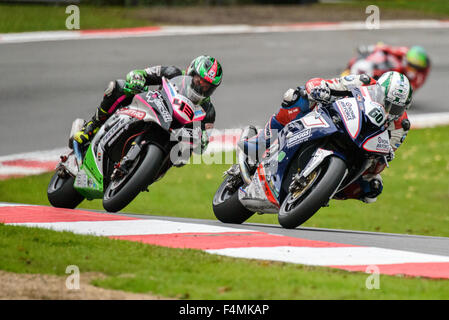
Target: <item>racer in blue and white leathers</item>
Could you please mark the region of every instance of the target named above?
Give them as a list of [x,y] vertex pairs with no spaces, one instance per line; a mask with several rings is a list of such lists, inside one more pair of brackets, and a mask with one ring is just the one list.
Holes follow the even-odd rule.
[[[284,94],[280,108],[269,120],[257,136],[251,137],[239,146],[248,156],[248,161],[250,164],[258,161],[263,152],[276,137],[277,133],[286,125],[292,121],[298,119],[318,107],[318,103],[330,103],[342,97],[352,96],[352,92],[348,88],[374,85],[378,82],[365,74],[360,75],[350,75],[332,79],[314,78],[307,81],[305,86],[288,89]],[[382,191],[383,188],[382,179],[379,173],[387,166],[383,163],[376,163],[364,173],[361,178],[336,195],[335,199],[358,199],[368,203],[376,201],[377,197]],[[410,126],[405,110],[402,115],[390,123],[388,128],[390,135],[390,143],[392,150],[390,161],[394,156],[394,152],[403,142]],[[265,145],[265,149],[260,147]]]

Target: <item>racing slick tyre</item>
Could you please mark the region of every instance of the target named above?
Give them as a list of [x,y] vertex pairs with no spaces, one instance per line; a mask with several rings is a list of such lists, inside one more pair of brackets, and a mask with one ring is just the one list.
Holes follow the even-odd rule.
[[77,192],[74,187],[74,177],[67,174],[61,176],[57,171],[51,179],[48,186],[47,191],[47,196],[49,201],[52,206],[60,208],[64,208],[73,209],[77,207],[85,198]]
[[128,171],[127,174],[117,181],[111,181],[104,192],[103,201],[103,206],[106,211],[111,212],[116,212],[127,206],[141,191],[145,190],[149,185],[155,181],[161,168],[165,155],[163,151],[156,145],[151,144],[148,145],[146,153],[142,152],[138,159],[135,160],[134,163]]
[[341,183],[346,173],[347,167],[343,160],[334,156],[330,156],[323,161],[318,168],[309,175],[310,178],[303,190],[297,191],[293,193],[289,193],[283,202],[279,211],[278,220],[281,226],[288,229],[292,229],[302,224],[315,214],[322,206],[326,205]]
[[226,188],[227,182],[229,178],[228,176],[222,183],[216,192],[213,199],[213,210],[216,217],[219,221],[225,223],[229,223],[240,224],[244,222],[251,217],[254,213],[244,207],[241,203],[238,198],[238,190],[232,193]]

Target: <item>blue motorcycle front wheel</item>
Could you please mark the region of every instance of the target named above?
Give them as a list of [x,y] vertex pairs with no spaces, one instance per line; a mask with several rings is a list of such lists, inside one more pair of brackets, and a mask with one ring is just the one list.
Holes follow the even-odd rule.
[[289,193],[282,203],[278,216],[278,220],[281,226],[288,229],[296,228],[305,222],[315,214],[322,206],[326,205],[339,186],[345,175],[347,167],[343,160],[335,156],[330,156],[324,160],[316,170],[310,174],[311,178],[306,190],[299,192]]

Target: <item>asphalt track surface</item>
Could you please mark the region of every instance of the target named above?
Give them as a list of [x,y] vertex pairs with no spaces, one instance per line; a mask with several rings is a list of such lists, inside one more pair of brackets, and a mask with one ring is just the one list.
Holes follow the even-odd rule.
[[[333,77],[338,75],[352,55],[357,45],[374,43],[380,41],[394,45],[422,45],[429,51],[433,65],[430,76],[425,86],[416,93],[412,113],[444,112],[449,110],[447,103],[449,35],[449,29],[423,29],[409,30],[392,30],[350,31],[319,31],[251,34],[175,36],[113,39],[35,42],[31,43],[0,44],[0,155],[57,148],[66,145],[71,123],[77,117],[90,118],[101,99],[103,90],[110,80],[124,77],[129,70],[158,64],[186,67],[193,57],[203,54],[213,55],[221,61],[224,69],[223,85],[214,94],[213,100],[217,110],[216,128],[238,128],[248,124],[262,125],[276,111],[285,90],[302,84],[310,78],[318,76]],[[309,239],[439,254],[449,256],[449,238],[385,234],[340,230],[301,228],[287,231],[276,225],[244,224],[243,228]],[[215,221],[163,217],[164,219],[212,224],[221,224]],[[154,216],[138,216],[147,219],[158,218]]]
[[449,29],[420,29],[412,30],[398,29],[393,30],[339,31],[319,31],[177,36],[55,41],[0,44],[0,155],[58,148],[66,145],[71,124],[75,118],[90,118],[101,100],[104,88],[111,79],[124,78],[128,71],[152,65],[174,65],[185,68],[193,57],[203,54],[213,55],[221,61],[224,69],[224,82],[214,95],[213,99],[217,112],[216,127],[220,129],[243,127],[249,123],[261,126],[278,108],[285,89],[303,84],[313,76],[332,77],[338,75],[352,55],[357,45],[374,43],[380,41],[394,45],[422,45],[429,51],[433,66],[428,82],[416,93],[412,113],[448,111],[447,96],[449,61],[446,57],[449,50]]

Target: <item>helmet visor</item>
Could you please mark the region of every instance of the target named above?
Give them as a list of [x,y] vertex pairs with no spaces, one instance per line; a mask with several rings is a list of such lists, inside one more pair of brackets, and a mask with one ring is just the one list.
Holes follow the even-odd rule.
[[407,71],[410,72],[416,73],[417,72],[423,71],[427,68],[426,67],[422,67],[411,63],[409,62],[406,67]]
[[196,73],[193,77],[192,82],[192,87],[194,91],[205,98],[210,97],[215,90],[216,86],[205,80],[198,75]]
[[386,101],[385,104],[385,108],[387,112],[391,115],[396,116],[401,116],[405,110],[406,109],[405,106],[396,104],[389,101]]
[[170,80],[170,81],[175,87],[178,93],[183,96],[190,100],[193,104],[197,104],[201,102],[201,100],[205,98],[204,97],[193,89],[192,81],[192,77],[190,76],[178,76],[171,79]]

